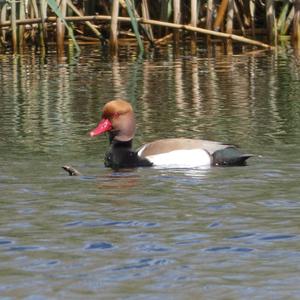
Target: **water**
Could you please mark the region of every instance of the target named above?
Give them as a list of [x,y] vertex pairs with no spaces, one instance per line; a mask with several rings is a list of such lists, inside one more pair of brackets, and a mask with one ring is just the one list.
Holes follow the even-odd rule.
[[[261,52],[225,56],[218,51],[210,57],[200,52],[197,57],[188,56],[183,50],[176,56],[169,47],[138,62],[130,48],[124,50],[119,60],[111,60],[93,46],[87,46],[77,64],[68,60],[58,62],[54,53],[49,53],[46,58],[30,53],[15,57],[4,55],[0,57],[0,167],[0,294],[3,299],[177,299],[300,299],[300,231],[299,227],[300,197],[299,175],[300,167],[300,62],[288,48],[275,53]],[[101,107],[106,101],[118,97],[129,99],[134,105],[137,116],[138,129],[135,141],[136,146],[157,138],[178,137],[195,137],[237,143],[247,152],[255,154],[247,167],[219,168],[192,170],[142,168],[128,171],[114,172],[103,167],[103,158],[107,144],[106,136],[92,139],[87,134],[99,120]],[[83,173],[81,177],[69,177],[60,167],[65,164],[71,164]]]

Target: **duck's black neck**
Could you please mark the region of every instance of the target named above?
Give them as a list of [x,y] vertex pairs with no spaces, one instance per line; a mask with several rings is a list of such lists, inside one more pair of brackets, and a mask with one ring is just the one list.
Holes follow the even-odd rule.
[[152,166],[152,163],[145,159],[140,158],[136,152],[132,150],[132,140],[126,141],[124,141],[112,140],[110,144],[110,150],[106,153],[105,160],[105,165],[106,167],[110,167],[114,169],[127,168],[133,168],[141,166]]
[[117,148],[117,149],[119,148],[131,150],[132,148],[132,141],[134,140],[130,139],[132,140],[126,141],[113,140],[110,142],[111,148]]

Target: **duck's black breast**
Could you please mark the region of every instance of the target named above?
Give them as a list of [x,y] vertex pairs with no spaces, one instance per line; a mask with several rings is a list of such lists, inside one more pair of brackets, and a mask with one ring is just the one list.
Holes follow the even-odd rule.
[[137,153],[133,150],[132,149],[132,140],[124,142],[122,141],[112,141],[110,149],[106,154],[105,157],[105,166],[114,169],[126,168],[147,167],[152,166],[152,163],[148,160],[144,158],[139,157]]

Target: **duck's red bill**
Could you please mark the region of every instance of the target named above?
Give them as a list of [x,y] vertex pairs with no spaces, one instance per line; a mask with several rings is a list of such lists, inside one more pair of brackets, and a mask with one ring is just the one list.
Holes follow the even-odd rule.
[[102,119],[96,128],[94,129],[90,132],[90,136],[93,137],[99,135],[112,129],[112,125],[110,121],[107,119]]

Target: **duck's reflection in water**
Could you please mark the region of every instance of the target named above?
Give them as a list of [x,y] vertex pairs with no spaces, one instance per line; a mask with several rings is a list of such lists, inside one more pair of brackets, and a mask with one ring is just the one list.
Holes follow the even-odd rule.
[[101,176],[97,176],[97,188],[99,189],[103,189],[114,190],[118,192],[121,190],[128,189],[135,187],[139,184],[141,178],[139,174],[137,174],[136,169],[122,169],[122,171],[111,171],[111,173],[107,175],[108,174]]

